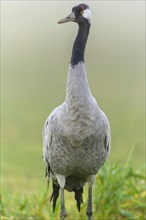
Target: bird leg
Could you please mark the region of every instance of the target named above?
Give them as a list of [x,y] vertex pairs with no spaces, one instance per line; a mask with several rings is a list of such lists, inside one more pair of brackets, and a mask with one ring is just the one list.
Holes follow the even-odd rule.
[[92,220],[92,213],[93,215],[92,206],[92,187],[94,183],[96,176],[97,175],[90,175],[87,180],[89,185],[88,192],[88,202],[87,206],[86,213],[88,217],[88,220]]
[[86,213],[88,217],[88,220],[92,220],[92,213],[93,215],[92,206],[92,186],[89,186],[88,193],[88,202],[87,206]]
[[60,216],[60,220],[64,220],[66,217],[67,216],[65,207],[64,194],[64,188],[61,188],[61,207]]
[[65,207],[64,194],[65,180],[66,180],[64,175],[58,174],[57,173],[56,177],[59,185],[61,189],[61,205],[60,216],[60,220],[64,220],[66,217],[67,216]]

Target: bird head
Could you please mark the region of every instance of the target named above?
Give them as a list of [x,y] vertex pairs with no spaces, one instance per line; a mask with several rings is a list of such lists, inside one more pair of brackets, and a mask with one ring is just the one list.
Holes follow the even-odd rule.
[[72,10],[71,14],[70,14],[64,18],[59,21],[58,20],[58,24],[60,24],[72,21],[77,23],[80,24],[81,24],[88,21],[89,24],[91,24],[92,20],[92,14],[89,6],[85,4],[80,4],[72,8]]

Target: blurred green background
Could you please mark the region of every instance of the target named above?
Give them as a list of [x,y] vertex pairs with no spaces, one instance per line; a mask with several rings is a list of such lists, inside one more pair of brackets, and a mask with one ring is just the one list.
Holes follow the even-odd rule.
[[[77,30],[77,25],[73,23],[58,25],[57,21],[70,13],[72,7],[81,2],[77,1],[2,1],[1,4],[1,169],[2,191],[4,195],[9,192],[16,194],[19,192],[32,192],[41,186],[43,190],[46,185],[46,181],[44,178],[44,164],[42,158],[42,131],[43,125],[48,115],[53,109],[64,101],[65,97],[66,78],[70,59],[72,46]],[[144,155],[145,129],[144,125],[145,117],[144,107],[145,97],[145,73],[144,40],[145,40],[144,25],[145,14],[144,9],[144,1],[87,1],[86,3],[90,5],[94,18],[87,45],[85,58],[86,64],[86,68],[91,91],[101,107],[109,118],[112,134],[112,148],[108,163],[121,162],[125,163],[133,146],[134,150],[131,161],[133,167],[138,168],[144,164],[145,159]]]

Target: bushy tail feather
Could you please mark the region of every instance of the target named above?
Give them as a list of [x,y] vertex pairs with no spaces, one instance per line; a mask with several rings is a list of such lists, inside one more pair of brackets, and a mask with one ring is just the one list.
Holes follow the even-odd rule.
[[53,198],[53,213],[55,210],[57,199],[59,195],[59,187],[55,184],[53,182],[53,191],[51,196],[50,201],[51,202]]
[[74,197],[77,203],[77,207],[79,212],[80,212],[80,207],[82,202],[83,204],[83,199],[82,195],[83,191],[83,187],[82,187],[78,190],[74,189],[73,191],[75,192],[75,197]]

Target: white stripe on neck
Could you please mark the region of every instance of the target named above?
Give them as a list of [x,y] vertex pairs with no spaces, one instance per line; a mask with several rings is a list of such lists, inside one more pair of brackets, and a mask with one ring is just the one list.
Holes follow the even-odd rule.
[[83,17],[87,19],[89,22],[91,24],[93,17],[90,9],[85,9],[83,12]]

